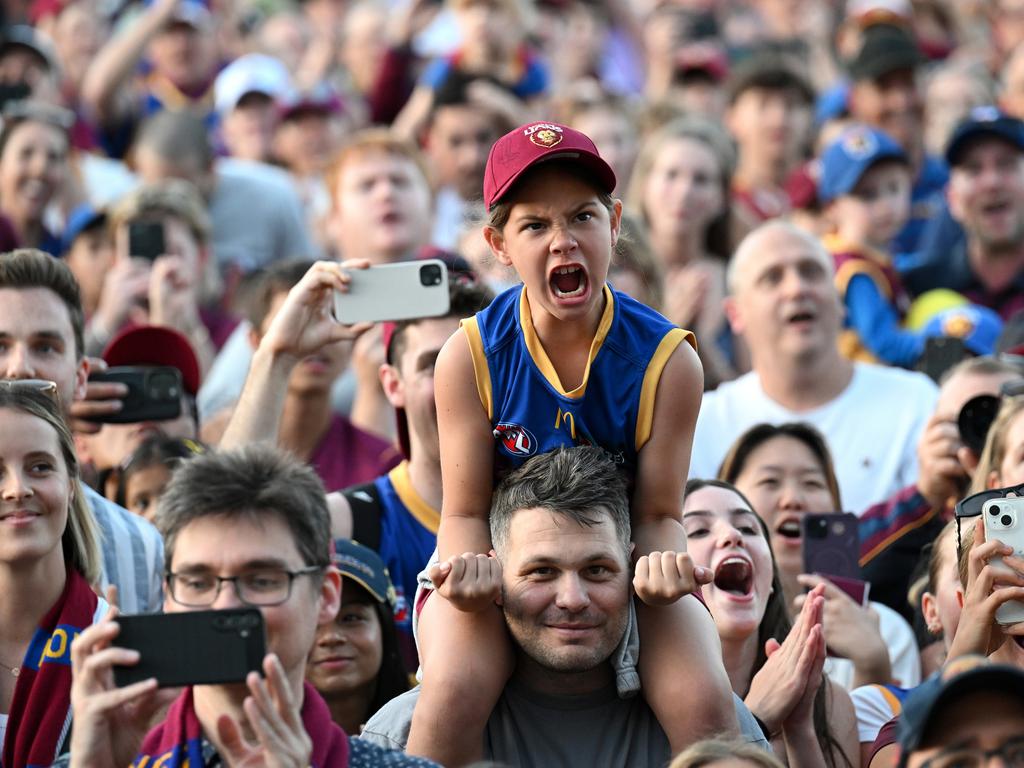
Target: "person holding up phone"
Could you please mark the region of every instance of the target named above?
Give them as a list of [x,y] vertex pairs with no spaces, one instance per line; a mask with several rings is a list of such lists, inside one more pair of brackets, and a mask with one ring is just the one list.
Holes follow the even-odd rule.
[[108,606],[92,591],[100,576],[99,530],[88,508],[80,483],[73,439],[61,413],[56,384],[44,380],[0,381],[0,748],[0,763],[7,768],[23,768],[28,765],[48,765],[67,749],[66,726],[70,712],[71,682],[69,644],[74,636],[100,618]]
[[[218,760],[227,765],[272,765],[284,768],[387,765],[429,767],[430,762],[406,757],[349,738],[332,720],[327,705],[305,678],[306,661],[319,625],[334,620],[340,604],[341,576],[331,565],[330,523],[323,487],[312,470],[291,457],[262,444],[234,452],[207,453],[184,464],[173,477],[158,506],[157,523],[166,541],[167,565],[164,609],[166,613],[258,607],[266,626],[267,651],[261,674],[253,672],[232,684],[188,686],[173,702],[164,720],[145,734],[159,682],[154,677],[117,689],[113,684],[112,667],[145,662],[147,648],[133,650],[117,647],[119,625],[115,611],[72,643],[74,725],[69,760],[57,764],[84,767],[166,764],[208,765]],[[182,673],[187,675],[189,659],[181,658]]]
[[842,510],[838,484],[825,440],[815,428],[801,422],[777,425],[759,424],[742,434],[730,449],[719,472],[719,479],[734,484],[750,501],[769,529],[786,601],[794,613],[800,610],[805,599],[804,590],[823,583],[825,603],[823,624],[831,656],[826,660],[826,671],[834,681],[848,688],[874,683],[895,683],[908,688],[920,682],[920,663],[914,633],[903,618],[886,606],[872,602],[863,607],[822,576],[805,573],[801,519],[806,513]]

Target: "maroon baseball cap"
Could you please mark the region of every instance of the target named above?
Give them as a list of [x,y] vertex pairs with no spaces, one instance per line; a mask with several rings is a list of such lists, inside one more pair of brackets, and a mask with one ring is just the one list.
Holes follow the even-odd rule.
[[180,370],[185,391],[194,397],[198,391],[201,377],[198,359],[188,339],[180,333],[167,327],[148,325],[135,325],[124,329],[111,340],[101,356],[109,366],[170,366]]
[[600,156],[594,143],[584,134],[567,126],[548,122],[536,122],[521,126],[506,134],[493,144],[489,154],[484,175],[484,205],[489,209],[499,202],[517,180],[528,170],[539,163],[555,160],[566,160],[577,162],[592,174],[604,192],[611,193],[616,187],[616,178],[613,170]]

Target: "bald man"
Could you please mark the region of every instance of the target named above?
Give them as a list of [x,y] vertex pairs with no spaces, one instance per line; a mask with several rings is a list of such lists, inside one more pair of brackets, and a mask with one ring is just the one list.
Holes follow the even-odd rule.
[[829,444],[838,477],[844,511],[860,512],[914,481],[917,475],[916,445],[936,401],[936,386],[923,374],[847,361],[838,351],[837,340],[842,324],[842,303],[834,285],[832,258],[815,238],[792,225],[776,220],[763,225],[746,236],[734,255],[728,272],[729,293],[725,308],[733,332],[743,337],[750,350],[753,371],[706,394],[699,414],[690,469],[692,477],[713,477],[730,446],[744,431],[758,423],[808,422],[822,432]]

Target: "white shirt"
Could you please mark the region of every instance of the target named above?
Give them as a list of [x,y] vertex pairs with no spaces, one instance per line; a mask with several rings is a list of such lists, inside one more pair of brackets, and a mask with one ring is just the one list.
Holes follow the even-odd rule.
[[697,421],[689,473],[691,477],[714,478],[730,446],[747,429],[759,423],[805,422],[817,428],[824,436],[830,449],[838,478],[844,510],[862,514],[871,504],[884,500],[898,490],[917,481],[917,443],[927,421],[933,412],[938,389],[924,374],[855,362],[852,378],[846,389],[830,402],[811,411],[795,412],[787,409],[764,394],[758,375],[752,372],[705,394]]

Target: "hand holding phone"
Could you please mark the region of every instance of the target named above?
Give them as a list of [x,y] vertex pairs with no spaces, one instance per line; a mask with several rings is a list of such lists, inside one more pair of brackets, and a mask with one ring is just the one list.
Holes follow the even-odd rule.
[[[986,501],[981,509],[986,541],[996,540],[1013,549],[1013,557],[1024,560],[1024,498],[1014,497]],[[995,616],[998,623],[1004,625],[1013,624],[1024,621],[1024,602],[1013,600],[1004,603],[997,608]],[[1005,563],[1002,556],[994,556],[988,562],[994,568],[1004,573],[1012,573],[1013,569]]]
[[127,389],[121,399],[122,407],[118,410],[96,413],[91,418],[96,422],[121,424],[148,421],[161,421],[178,418],[181,414],[182,396],[184,390],[181,373],[178,369],[170,366],[125,366],[111,368],[89,375],[90,383],[119,383]]

